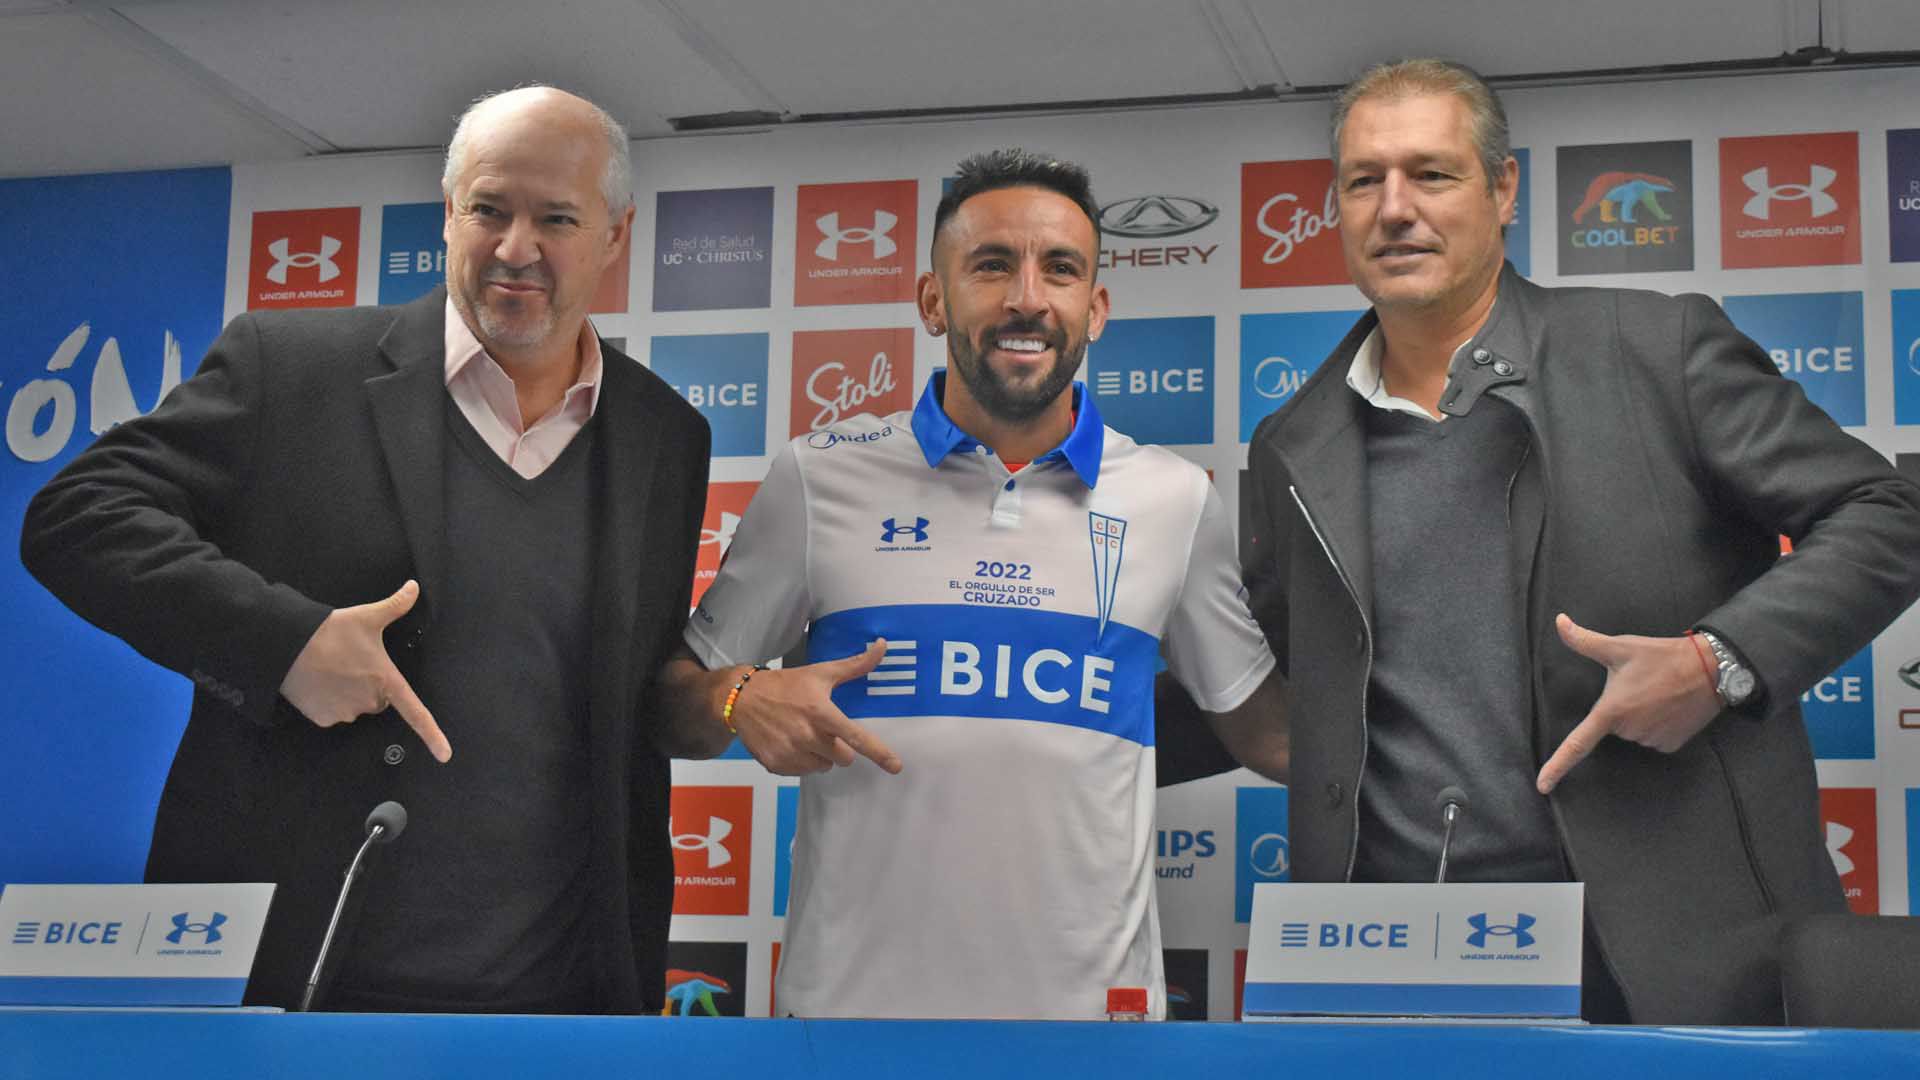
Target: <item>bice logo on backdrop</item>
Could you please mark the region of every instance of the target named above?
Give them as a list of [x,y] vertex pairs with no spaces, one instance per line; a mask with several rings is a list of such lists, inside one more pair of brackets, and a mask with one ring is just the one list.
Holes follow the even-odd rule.
[[1725,297],[1724,309],[1737,326],[1765,349],[1781,374],[1801,382],[1809,398],[1843,426],[1858,426],[1866,423],[1863,294],[1857,293],[1807,293]]
[[802,185],[798,188],[796,212],[795,304],[800,306],[910,301],[914,295],[914,264],[917,247],[917,181],[902,180],[834,184]]
[[712,435],[711,453],[715,456],[757,456],[764,453],[767,410],[765,389],[768,375],[769,336],[765,333],[658,336],[650,341],[650,367],[708,419]]
[[425,295],[445,279],[446,250],[443,236],[444,206],[436,202],[385,205],[381,210],[381,223],[378,302],[383,306],[404,303]]
[[910,328],[830,331],[796,331],[793,336],[790,435],[797,436],[824,429],[861,412],[884,416],[912,406],[913,332]]
[[1561,274],[1590,274],[1692,269],[1694,243],[1691,142],[1677,141],[1559,147],[1557,154],[1557,190],[1559,267]]
[[1090,344],[1087,357],[1088,378],[1097,409],[1107,424],[1143,443],[1195,444],[1212,442],[1214,333],[1212,317],[1178,317],[1172,318],[1109,320],[1099,341]]
[[759,485],[758,481],[710,482],[693,580],[692,603],[697,606],[716,576],[744,513]]
[[674,914],[746,915],[749,903],[749,871],[752,853],[752,789],[748,787],[675,786],[671,794],[669,827],[675,867]]
[[1241,321],[1240,410],[1240,442],[1248,442],[1260,421],[1287,403],[1351,329],[1362,313],[1351,311],[1243,315]]
[[1850,908],[1855,914],[1879,914],[1876,790],[1871,788],[1823,788],[1820,792],[1820,811],[1827,849],[1834,863]]
[[1243,288],[1344,284],[1349,282],[1339,239],[1339,214],[1331,159],[1243,163],[1242,167],[1241,216],[1241,284]]
[[1729,268],[1740,268],[1859,263],[1861,259],[1858,139],[1856,131],[1818,134],[1725,138],[1720,141],[1722,264]]
[[252,236],[247,309],[352,306],[356,296],[360,210],[356,207],[255,212],[252,219]]
[[1873,707],[1872,649],[1870,645],[1826,677],[1818,681],[1801,696],[1801,707],[1816,759],[1871,759],[1876,752]]

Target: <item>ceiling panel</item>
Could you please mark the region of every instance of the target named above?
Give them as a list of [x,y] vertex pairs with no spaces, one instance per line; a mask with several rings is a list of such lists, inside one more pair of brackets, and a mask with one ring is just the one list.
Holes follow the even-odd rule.
[[831,5],[735,0],[682,1],[680,5],[792,113],[978,106],[1228,92],[1242,89],[1199,4],[1149,0],[1075,0],[1053,3],[1025,0],[839,0]]
[[1897,51],[1920,51],[1920,3],[1915,0],[1829,0],[1827,46],[1857,53]]
[[22,176],[160,168],[296,157],[306,152],[303,144],[246,115],[226,100],[179,76],[179,72],[75,15],[51,14],[0,17],[0,120],[0,176]]
[[1464,61],[1488,76],[1600,70],[1778,56],[1789,47],[1811,43],[1817,22],[1812,4],[1786,0],[1612,0],[1606,2],[1544,3],[1533,0],[1452,0],[1446,3],[1409,3],[1404,0],[1349,0],[1337,5],[1318,0],[1246,0],[1274,46],[1283,71],[1294,86],[1342,85],[1372,63],[1409,56],[1442,56]]
[[749,109],[754,105],[685,44],[653,5],[632,0],[469,0],[435,3],[401,3],[390,0],[176,0],[117,5],[127,16],[207,68],[343,150],[435,145],[445,141],[453,118],[478,94],[528,81],[546,81],[577,91],[608,108],[638,137],[667,133],[669,115]]

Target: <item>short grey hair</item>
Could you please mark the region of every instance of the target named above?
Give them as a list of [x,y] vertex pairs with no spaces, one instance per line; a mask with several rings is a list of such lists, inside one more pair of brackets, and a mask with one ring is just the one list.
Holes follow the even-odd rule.
[[1473,141],[1483,169],[1488,190],[1493,191],[1511,153],[1508,119],[1498,96],[1479,73],[1462,63],[1436,58],[1413,58],[1374,65],[1344,87],[1334,98],[1329,130],[1331,155],[1337,173],[1339,167],[1341,134],[1352,106],[1367,97],[1383,97],[1391,101],[1429,94],[1448,94],[1459,98],[1468,108]]
[[[629,135],[623,125],[597,104],[580,98],[593,112],[607,145],[607,161],[600,178],[600,188],[610,215],[617,217],[633,204]],[[447,147],[441,183],[443,196],[451,198],[457,177],[464,166],[471,122],[481,108],[502,94],[527,89],[558,89],[542,83],[527,83],[509,90],[492,92],[475,99],[459,116]]]

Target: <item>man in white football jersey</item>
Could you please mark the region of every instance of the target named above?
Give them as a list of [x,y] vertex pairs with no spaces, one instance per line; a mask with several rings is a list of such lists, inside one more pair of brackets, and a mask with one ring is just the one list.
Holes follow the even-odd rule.
[[[1081,167],[1010,149],[969,157],[935,213],[931,270],[918,281],[918,312],[929,333],[948,337],[948,368],[934,374],[916,408],[881,419],[866,414],[795,440],[778,454],[662,681],[683,756],[713,756],[734,736],[772,772],[801,776],[792,894],[776,996],[781,1011],[798,1016],[1088,1018],[1105,1016],[1108,989],[1146,988],[1151,1017],[1166,1011],[1153,881],[1154,678],[1162,657],[1240,761],[1281,780],[1288,760],[1280,678],[1242,590],[1231,526],[1204,471],[1174,454],[1105,428],[1076,372],[1109,313],[1108,291],[1096,282],[1097,207]],[[757,669],[805,637],[809,664],[784,670]]]

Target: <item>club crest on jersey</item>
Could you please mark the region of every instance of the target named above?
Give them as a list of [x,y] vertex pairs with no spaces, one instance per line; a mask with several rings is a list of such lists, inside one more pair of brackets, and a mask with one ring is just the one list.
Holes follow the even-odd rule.
[[1124,550],[1124,538],[1127,526],[1125,519],[1090,511],[1089,524],[1097,615],[1096,641],[1103,636],[1113,611]]

